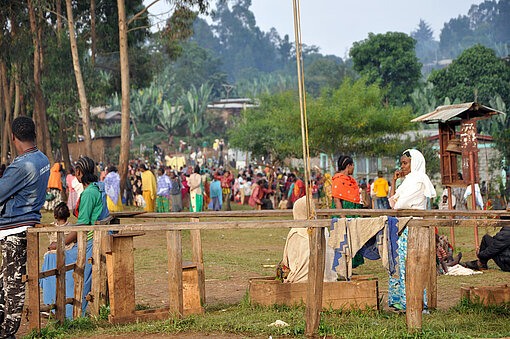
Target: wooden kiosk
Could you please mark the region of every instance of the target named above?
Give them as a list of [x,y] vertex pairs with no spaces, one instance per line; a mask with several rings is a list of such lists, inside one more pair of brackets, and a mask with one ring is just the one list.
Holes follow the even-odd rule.
[[[504,114],[504,113],[483,105],[473,102],[454,105],[440,106],[433,112],[425,114],[412,120],[412,122],[423,122],[429,124],[438,123],[439,131],[440,160],[441,172],[441,183],[448,188],[448,197],[449,209],[452,210],[452,187],[463,187],[472,186],[471,202],[473,209],[476,209],[475,184],[479,183],[479,173],[477,131],[477,120],[486,119],[498,114]],[[476,249],[479,246],[478,229],[475,225],[474,233]],[[452,245],[455,246],[454,228],[451,228],[450,233]],[[460,171],[462,174],[462,181],[457,175]]]

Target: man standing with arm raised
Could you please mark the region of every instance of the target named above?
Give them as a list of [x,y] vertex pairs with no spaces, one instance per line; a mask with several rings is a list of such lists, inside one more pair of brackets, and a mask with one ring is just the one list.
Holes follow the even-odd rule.
[[40,222],[41,217],[40,210],[45,202],[46,192],[50,171],[50,165],[47,157],[35,145],[36,135],[34,122],[29,117],[17,117],[12,124],[12,140],[19,156],[7,167],[2,178],[0,178],[0,241],[2,257],[2,263],[0,273],[0,338],[13,338],[20,325],[21,317],[25,296],[25,285],[21,278],[26,272],[27,246],[26,229]]

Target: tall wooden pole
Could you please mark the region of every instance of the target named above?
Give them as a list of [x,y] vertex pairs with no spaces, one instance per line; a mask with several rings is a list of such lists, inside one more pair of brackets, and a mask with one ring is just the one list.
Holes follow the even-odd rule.
[[121,73],[121,92],[122,96],[121,105],[121,146],[119,160],[119,172],[121,180],[120,187],[121,194],[122,194],[127,176],[128,163],[130,143],[130,96],[129,74],[128,51],[127,30],[125,6],[124,0],[117,0],[118,6],[119,28],[120,61]]
[[[451,210],[453,209],[452,198],[452,190],[451,186],[447,186],[448,194],[448,206],[449,210]],[[455,237],[454,228],[452,225],[450,228],[450,240],[453,248],[455,248]],[[451,214],[450,219],[453,219],[453,215],[452,216]]]
[[[470,169],[471,185],[471,195],[473,210],[476,210],[476,202],[475,181],[475,172],[474,153],[470,151],[469,156]],[[478,226],[474,226],[475,250],[479,248],[479,241]]]
[[[307,299],[305,333],[308,336],[313,336],[317,332],[320,322],[320,313],[322,309],[323,280],[324,274],[325,246],[325,237],[323,228],[313,228],[311,232],[309,245],[310,249],[307,289]],[[308,137],[306,107],[306,96],[304,86],[304,78],[302,60],[301,33],[299,7],[299,0],[293,0],[296,54],[296,55],[301,122],[302,145],[303,149],[304,172],[306,195],[306,204],[307,218],[310,219],[314,217],[311,197],[309,156]]]

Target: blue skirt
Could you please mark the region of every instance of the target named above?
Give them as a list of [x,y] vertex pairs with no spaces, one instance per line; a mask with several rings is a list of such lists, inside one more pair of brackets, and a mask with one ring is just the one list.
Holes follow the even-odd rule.
[[[56,299],[56,276],[51,276],[46,278],[40,279],[40,284],[43,290],[43,303],[47,305],[54,304]],[[84,276],[84,281],[82,307],[82,316],[84,315],[89,301],[85,301],[85,296],[91,291],[91,277],[92,265],[87,263],[85,267]],[[74,281],[73,274],[74,270],[70,271],[66,272],[66,278],[65,282],[66,286],[66,298],[74,298]],[[42,271],[44,271],[56,268],[56,253],[49,253],[45,255],[42,267]],[[71,249],[65,252],[65,264],[69,265],[77,262],[77,245],[75,244]],[[87,242],[86,258],[92,257],[93,249],[93,241],[92,239]],[[73,305],[68,304],[66,307],[66,317],[71,320],[73,319]]]

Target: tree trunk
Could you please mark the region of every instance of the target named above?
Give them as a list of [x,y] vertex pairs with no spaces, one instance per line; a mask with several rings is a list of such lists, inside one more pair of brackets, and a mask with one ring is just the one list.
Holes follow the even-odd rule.
[[[8,107],[9,117],[9,124],[11,124],[14,119],[14,115],[12,105],[13,98],[14,94],[15,84],[15,74],[14,71],[10,78],[9,86],[8,101],[9,106],[7,106],[7,101],[3,100],[6,102],[6,106]],[[17,155],[17,153],[13,142],[10,136],[11,132],[11,126],[9,126],[9,132],[7,136],[9,140],[10,151],[11,157],[11,162]],[[4,73],[7,74],[7,71]]]
[[67,129],[67,127],[65,121],[65,114],[62,114],[62,115],[59,121],[60,136],[62,155],[66,171],[66,173],[70,173],[70,170],[72,166],[70,160],[68,144]]
[[43,93],[41,87],[41,56],[42,52],[40,47],[40,43],[35,12],[32,4],[32,0],[28,0],[27,4],[28,8],[31,30],[34,47],[34,68],[33,72],[34,80],[34,121],[36,126],[37,140],[37,144],[52,164],[54,162],[53,155],[51,151],[51,141],[49,138],[49,134],[46,116],[46,110]]
[[95,0],[90,0],[90,4],[91,20],[90,25],[91,23],[91,61],[93,68],[95,64],[96,50],[96,42],[95,21]]
[[[16,119],[19,115],[20,109],[21,93],[19,77],[18,70],[20,68],[15,65],[15,70],[13,75],[14,79],[15,86],[14,99],[14,110],[12,118],[12,120]],[[11,159],[14,159],[15,156],[17,156],[17,153],[13,142],[12,141],[10,142],[11,146]],[[12,103],[12,98],[11,101]]]
[[58,33],[57,44],[59,48],[60,46],[61,34],[62,28],[61,9],[61,0],[56,0],[56,9],[57,17],[56,15],[57,23],[57,35]]
[[20,115],[21,103],[21,91],[18,71],[19,67],[16,67],[15,82],[15,99],[14,110],[13,119],[15,119]]
[[127,29],[125,8],[125,4],[124,0],[117,0],[118,7],[119,27],[120,62],[121,74],[121,92],[122,96],[121,107],[121,147],[119,159],[119,172],[121,180],[120,189],[122,195],[125,183],[127,176],[128,163],[130,143],[130,94],[129,75],[128,52]]
[[[66,121],[66,116],[65,112],[62,112],[60,118],[59,123],[61,150],[62,155],[65,169],[66,169],[66,173],[70,173],[71,168],[72,166],[70,160],[68,144],[67,130]],[[62,21],[61,18],[61,0],[56,0],[57,22],[57,35],[58,33],[57,44],[59,48],[61,45]]]
[[91,157],[92,157],[92,145],[90,129],[90,113],[86,95],[85,88],[80,66],[78,50],[74,26],[74,22],[71,4],[71,0],[66,0],[66,5],[70,40],[73,63],[74,70],[78,91],[81,107],[82,118],[85,147],[85,155]]
[[1,161],[2,164],[8,164],[8,158],[9,142],[11,135],[11,124],[12,112],[10,100],[9,91],[7,83],[7,68],[5,62],[1,60],[0,64],[1,82],[1,86],[5,115],[4,128],[2,138]]

